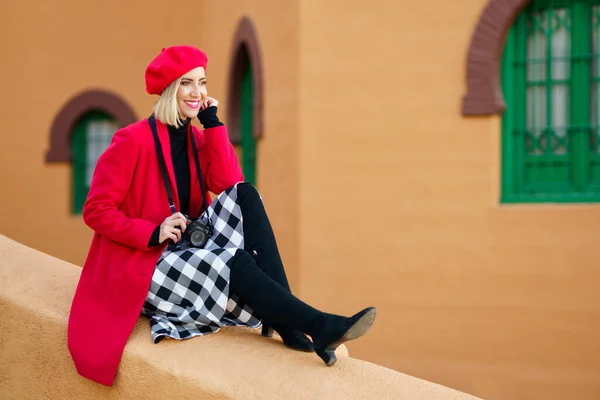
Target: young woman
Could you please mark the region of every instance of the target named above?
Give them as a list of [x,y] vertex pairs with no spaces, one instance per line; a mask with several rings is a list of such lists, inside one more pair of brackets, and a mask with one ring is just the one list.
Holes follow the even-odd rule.
[[[166,337],[182,339],[214,332],[224,325],[263,326],[263,335],[271,336],[274,328],[288,347],[303,351],[315,351],[329,367],[336,362],[334,351],[341,343],[364,335],[375,320],[375,308],[369,307],[349,318],[322,312],[304,303],[292,295],[262,200],[254,186],[243,182],[243,176],[225,127],[217,117],[217,100],[207,96],[206,79],[207,56],[201,50],[190,46],[174,46],[163,50],[148,66],[145,74],[147,93],[160,95],[152,116],[117,131],[110,145],[98,161],[83,212],[84,221],[95,232],[73,301],[69,320],[68,345],[78,372],[83,376],[108,386],[113,384],[118,364],[128,338],[141,312],[150,319],[152,337],[155,343]],[[190,121],[197,116],[204,127],[203,131],[191,126]],[[209,191],[219,195],[209,205]]]

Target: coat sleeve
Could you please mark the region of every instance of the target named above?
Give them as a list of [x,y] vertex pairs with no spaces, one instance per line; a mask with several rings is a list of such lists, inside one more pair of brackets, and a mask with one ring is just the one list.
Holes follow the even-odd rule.
[[243,174],[232,144],[229,140],[227,130],[225,126],[219,126],[204,130],[205,142],[205,150],[207,154],[206,181],[208,190],[215,194],[219,194],[236,183],[244,180]]
[[130,218],[122,212],[120,208],[129,190],[136,168],[139,152],[138,146],[131,132],[125,129],[121,129],[114,134],[111,144],[99,158],[94,173],[89,193],[83,208],[83,218],[86,224],[97,233],[122,244],[139,249],[148,250],[148,241],[156,227],[156,223],[142,219]]

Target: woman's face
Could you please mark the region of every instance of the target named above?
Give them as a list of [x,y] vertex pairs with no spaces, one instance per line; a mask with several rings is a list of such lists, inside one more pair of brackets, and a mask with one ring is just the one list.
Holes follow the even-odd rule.
[[177,100],[180,116],[183,118],[193,118],[197,116],[201,106],[207,98],[207,93],[205,71],[204,67],[198,67],[183,75],[177,92]]

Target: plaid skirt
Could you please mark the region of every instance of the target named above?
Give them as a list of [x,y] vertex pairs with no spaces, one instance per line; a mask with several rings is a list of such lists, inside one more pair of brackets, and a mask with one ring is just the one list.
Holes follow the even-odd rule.
[[255,328],[260,326],[261,320],[254,312],[234,295],[229,293],[230,265],[232,258],[239,249],[244,249],[243,220],[241,210],[237,202],[237,184],[223,192],[213,201],[201,217],[205,222],[209,217],[214,227],[213,235],[202,249],[187,246],[182,240],[176,245],[170,245],[161,255],[156,265],[147,297],[141,312],[150,318],[152,340],[156,343],[165,337],[184,339],[216,332],[223,326],[247,326]]

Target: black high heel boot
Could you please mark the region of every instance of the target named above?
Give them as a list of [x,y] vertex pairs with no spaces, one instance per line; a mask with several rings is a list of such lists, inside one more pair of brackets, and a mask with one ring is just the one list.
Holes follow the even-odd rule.
[[[323,313],[298,299],[268,276],[258,267],[254,258],[244,251],[238,251],[231,261],[230,288],[230,293],[235,293],[246,304],[266,320],[280,326],[308,334],[312,337],[315,350],[321,359],[329,366],[333,365],[336,361],[334,351],[341,344],[347,341],[355,339],[365,334],[374,322],[376,312],[373,307],[367,308],[349,318],[332,314]],[[265,334],[269,334],[269,325],[264,330]]]
[[334,365],[337,360],[335,353],[336,348],[343,343],[360,337],[367,333],[375,320],[376,310],[374,307],[369,307],[349,318],[346,318],[330,314],[324,314],[321,328],[317,332],[310,333],[313,340],[315,351],[320,358],[329,366]]
[[295,350],[307,352],[314,352],[315,350],[313,344],[302,332],[281,326],[276,325],[272,327],[267,323],[263,322],[262,331],[262,336],[272,338],[275,330],[277,332],[286,346]]

